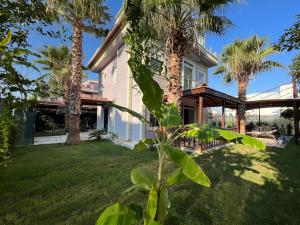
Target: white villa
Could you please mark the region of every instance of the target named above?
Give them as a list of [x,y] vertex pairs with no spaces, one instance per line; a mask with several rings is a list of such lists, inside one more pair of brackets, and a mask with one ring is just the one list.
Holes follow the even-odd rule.
[[[141,95],[131,75],[130,69],[127,63],[129,56],[127,52],[127,47],[124,43],[123,38],[126,31],[126,25],[123,20],[123,16],[121,12],[117,18],[114,26],[101,45],[96,51],[90,61],[88,66],[94,72],[99,73],[100,97],[110,100],[114,103],[131,109],[143,115],[152,122],[152,126],[156,126],[155,122],[143,104],[141,99]],[[220,106],[236,109],[239,102],[236,98],[211,89],[207,87],[208,81],[208,68],[215,66],[218,62],[215,54],[205,48],[205,42],[202,37],[198,42],[184,58],[182,66],[182,85],[184,92],[183,104],[184,112],[183,123],[203,122],[207,120],[207,114],[203,107]],[[136,143],[141,139],[152,135],[150,128],[126,112],[122,112],[114,108],[103,106],[98,106],[97,113],[97,129],[104,129],[115,134],[121,142]],[[165,92],[167,92],[167,80],[162,76],[157,75],[155,78]],[[203,98],[207,95],[207,99]]]

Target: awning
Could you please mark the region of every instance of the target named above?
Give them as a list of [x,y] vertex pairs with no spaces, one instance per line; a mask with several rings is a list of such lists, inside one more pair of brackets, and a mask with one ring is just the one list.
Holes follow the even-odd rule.
[[238,105],[242,105],[244,103],[237,98],[222,92],[209,88],[204,84],[192,89],[183,91],[183,97],[185,98],[189,98],[196,99],[200,97],[204,97],[203,103],[203,107],[216,107],[223,106],[227,108],[229,108],[236,109]]
[[300,103],[300,99],[298,98],[295,98],[291,99],[270,99],[260,100],[246,101],[246,109],[249,110],[261,108],[276,107],[293,107],[295,102],[299,107]]

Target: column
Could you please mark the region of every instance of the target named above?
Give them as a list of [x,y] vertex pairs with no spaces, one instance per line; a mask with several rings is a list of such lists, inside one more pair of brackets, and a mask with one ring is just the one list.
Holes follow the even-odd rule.
[[221,128],[224,129],[225,127],[225,105],[224,107],[225,103],[223,101],[222,109],[222,113],[221,124]]
[[199,96],[199,102],[198,117],[198,123],[202,124],[204,122],[203,107],[203,96]]

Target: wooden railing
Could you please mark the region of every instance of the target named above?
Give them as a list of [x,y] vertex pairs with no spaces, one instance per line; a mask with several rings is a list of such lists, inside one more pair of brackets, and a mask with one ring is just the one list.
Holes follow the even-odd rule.
[[213,147],[224,145],[228,142],[220,139],[217,139],[212,141],[202,142],[200,141],[196,138],[190,138],[182,137],[176,142],[176,146],[179,147],[188,148],[192,150],[198,151],[202,151],[201,152]]
[[[196,138],[194,138],[180,137],[176,142],[175,144],[177,147],[186,148],[197,151],[201,151],[201,152],[214,147],[224,145],[228,143],[229,142],[220,138],[216,139],[212,141],[204,141],[206,142],[201,141]],[[233,132],[237,132],[237,129],[235,128],[228,128],[225,130],[229,130]]]

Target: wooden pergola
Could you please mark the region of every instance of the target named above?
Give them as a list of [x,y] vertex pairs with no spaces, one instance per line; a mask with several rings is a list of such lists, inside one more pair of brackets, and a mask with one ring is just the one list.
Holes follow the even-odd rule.
[[201,85],[197,87],[192,89],[183,91],[183,97],[193,99],[194,101],[199,103],[198,106],[198,123],[204,123],[204,115],[203,108],[210,107],[222,107],[222,113],[221,126],[224,130],[225,128],[225,108],[235,109],[236,111],[236,124],[237,132],[239,132],[239,121],[238,114],[239,106],[243,104],[243,102],[239,100],[239,99],[219,91],[209,88],[205,85]]
[[250,101],[246,101],[246,109],[249,110],[255,109],[259,109],[259,123],[260,121],[260,110],[261,108],[282,107],[293,107],[294,115],[294,123],[295,139],[295,143],[298,144],[299,132],[299,112],[300,102],[300,98],[293,98],[289,99],[270,99],[260,100]]

